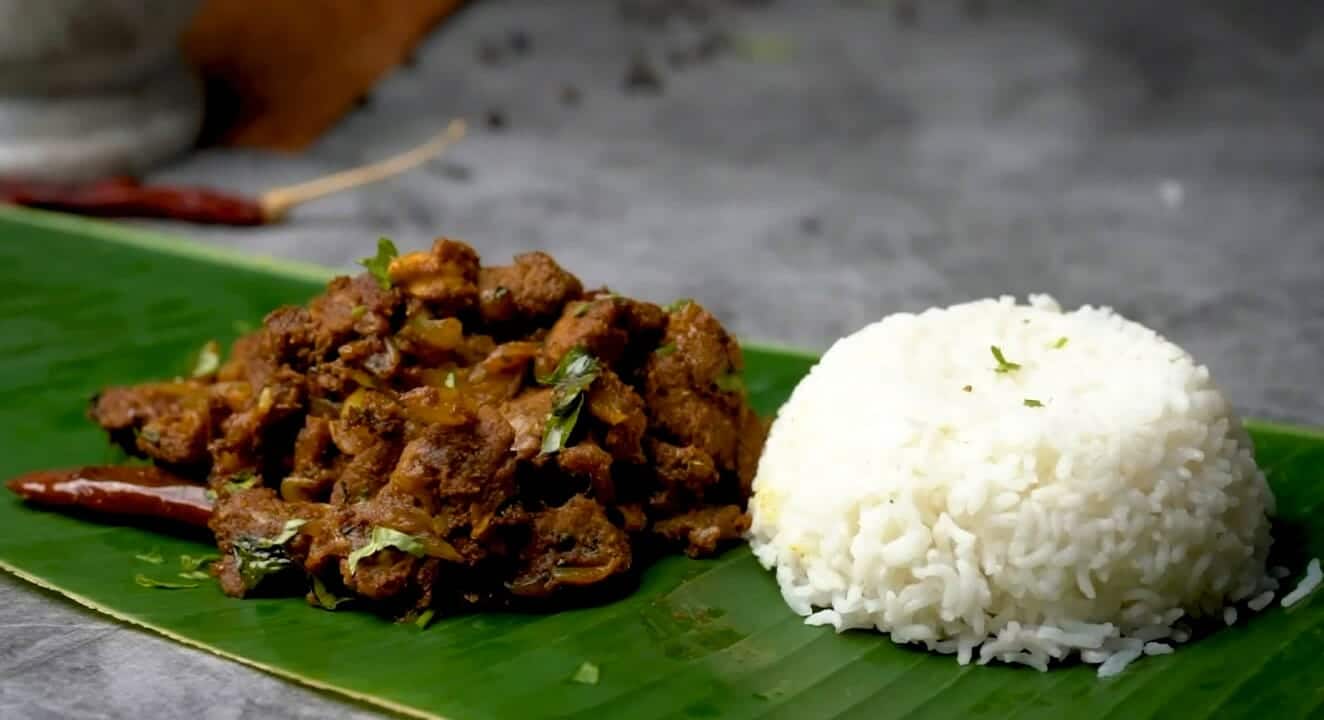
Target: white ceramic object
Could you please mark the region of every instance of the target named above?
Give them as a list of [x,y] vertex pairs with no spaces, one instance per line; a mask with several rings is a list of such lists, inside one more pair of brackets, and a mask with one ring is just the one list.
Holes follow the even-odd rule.
[[91,179],[118,174],[138,174],[189,147],[195,141],[202,119],[202,97],[200,85],[178,50],[178,38],[202,0],[0,0],[0,176],[55,180]]

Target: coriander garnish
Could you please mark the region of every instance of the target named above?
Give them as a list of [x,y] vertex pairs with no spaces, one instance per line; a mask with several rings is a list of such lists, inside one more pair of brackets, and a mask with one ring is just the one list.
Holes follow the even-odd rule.
[[378,240],[376,256],[362,259],[358,262],[376,279],[379,286],[384,290],[391,288],[391,281],[389,273],[390,262],[398,256],[398,250],[389,238],[383,237]]
[[1007,361],[999,347],[995,345],[989,347],[993,356],[998,364],[994,371],[998,373],[1007,373],[1021,368],[1021,364]]
[[454,371],[448,371],[445,377],[444,382],[444,386],[448,388],[452,389],[456,388],[456,376]]
[[683,309],[694,301],[689,298],[681,298],[663,307],[663,310],[668,313],[676,312]]
[[203,567],[212,563],[220,561],[220,556],[212,554],[199,556],[193,556],[185,554],[180,556],[180,564],[182,571],[187,572],[200,571]]
[[1030,398],[1026,398],[1023,402],[1024,406],[1029,407],[1044,407],[1044,404],[1039,400]]
[[433,619],[435,615],[435,611],[430,608],[421,613],[415,620],[415,625],[421,630],[426,629]]
[[1053,349],[1060,349],[1066,346],[1068,342],[1068,338],[1064,336],[1059,338],[1058,338],[1052,346]]
[[657,348],[654,352],[655,355],[660,358],[665,357],[675,352],[677,349],[676,343],[672,342],[669,342]]
[[359,304],[352,307],[351,312],[351,318],[356,321],[362,318],[366,314],[367,306]]
[[253,589],[267,576],[284,572],[294,566],[283,545],[297,534],[298,530],[307,521],[295,518],[287,521],[279,534],[271,538],[253,537],[242,537],[235,541],[232,550],[237,563],[237,568],[246,588]]

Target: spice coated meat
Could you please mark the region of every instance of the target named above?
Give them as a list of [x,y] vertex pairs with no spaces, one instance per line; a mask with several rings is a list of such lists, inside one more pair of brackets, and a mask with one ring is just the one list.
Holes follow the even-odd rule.
[[483,267],[471,246],[443,237],[427,251],[397,256],[387,241],[358,277],[338,277],[305,307],[283,307],[269,314],[261,328],[235,342],[227,360],[191,379],[106,389],[94,401],[89,415],[124,449],[178,475],[205,481],[216,498],[210,524],[223,558],[216,566],[222,589],[232,596],[297,591],[323,606],[349,596],[369,599],[402,615],[566,600],[622,577],[661,548],[706,556],[748,530],[745,502],[767,428],[746,403],[740,347],[710,312],[691,300],[664,307],[585,287],[545,253],[526,253],[507,266]]

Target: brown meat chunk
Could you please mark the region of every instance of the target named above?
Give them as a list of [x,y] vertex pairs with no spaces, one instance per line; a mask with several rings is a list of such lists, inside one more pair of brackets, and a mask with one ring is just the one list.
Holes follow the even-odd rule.
[[587,479],[594,498],[600,502],[609,505],[615,503],[615,491],[611,476],[612,456],[601,448],[590,442],[586,442],[563,449],[556,454],[557,465],[564,472],[574,477]]
[[460,525],[467,525],[474,536],[482,535],[498,508],[514,494],[515,457],[511,450],[514,434],[506,420],[494,409],[482,407],[473,423],[460,426],[432,426],[408,444],[389,480],[392,486],[419,499],[427,509],[445,505],[463,510],[450,518],[446,533]]
[[644,402],[636,392],[608,368],[602,368],[598,376],[589,388],[586,403],[587,414],[603,425],[601,444],[613,458],[624,462],[639,463],[644,461],[642,442],[647,423]]
[[214,460],[213,475],[221,478],[238,472],[252,470],[262,473],[264,465],[289,465],[279,454],[269,463],[264,463],[263,453],[270,434],[277,445],[296,430],[283,433],[285,420],[296,419],[303,410],[305,399],[304,377],[289,368],[282,368],[271,376],[269,383],[253,396],[245,409],[231,415],[222,423],[220,436],[208,446]]
[[656,305],[621,297],[610,293],[600,292],[587,300],[569,304],[549,332],[536,365],[539,376],[550,375],[566,352],[576,347],[582,347],[607,367],[632,366],[640,354],[653,347],[666,317]]
[[389,273],[392,283],[408,295],[423,301],[442,315],[455,315],[474,307],[478,299],[479,257],[468,244],[442,237],[436,240],[429,251],[409,253],[396,258],[390,263]]
[[549,388],[528,389],[517,397],[500,405],[500,412],[513,431],[513,449],[517,458],[521,460],[528,460],[538,455],[541,448],[542,438],[551,409],[553,391]]
[[[95,397],[88,414],[92,420],[106,429],[110,436],[130,453],[145,456],[169,465],[184,466],[206,466],[210,460],[206,449],[214,428],[214,407],[207,385],[195,382],[153,383],[130,387],[109,388]],[[216,410],[223,410],[224,406],[217,402]]]
[[581,587],[596,584],[629,569],[631,562],[631,549],[627,535],[608,520],[602,505],[584,496],[574,496],[562,506],[536,513],[532,530],[532,538],[519,557],[523,565],[510,585],[511,592],[521,597],[544,597],[566,587]]
[[741,372],[743,368],[743,360],[738,343],[728,334],[714,316],[695,302],[688,302],[669,314],[661,346],[666,352],[655,352],[650,356],[646,370],[646,388],[650,393],[669,388],[691,388],[697,390],[718,392],[717,382],[724,376]]
[[363,447],[342,465],[342,469],[332,489],[331,502],[338,505],[356,503],[373,497],[383,487],[401,455],[400,445],[396,441],[389,439],[378,439]]
[[678,445],[693,445],[703,450],[713,458],[720,470],[734,471],[740,438],[740,428],[737,419],[724,402],[708,395],[682,389],[668,391],[650,396],[648,405],[654,427]]
[[649,504],[654,510],[670,514],[702,502],[709,489],[717,485],[720,480],[720,475],[711,456],[703,449],[693,446],[680,447],[659,441],[653,441],[650,448],[659,490],[649,499]]
[[309,415],[296,438],[293,453],[292,473],[281,481],[281,496],[288,501],[320,501],[325,499],[338,474],[333,460],[338,454],[332,439],[330,420]]
[[[270,579],[291,574],[297,575],[308,550],[309,539],[304,533],[304,526],[321,518],[328,512],[328,506],[306,503],[282,502],[271,489],[259,487],[223,496],[218,502],[210,524],[222,556],[218,576],[221,588],[227,595],[242,597],[256,590]],[[275,542],[288,533],[288,538]]]
[[722,543],[740,539],[748,529],[750,522],[748,516],[738,505],[725,505],[703,508],[657,522],[653,526],[654,533],[672,544],[685,544],[685,553],[693,558],[713,554]]
[[546,253],[532,252],[515,256],[513,265],[483,268],[479,275],[480,313],[485,322],[500,326],[548,322],[559,316],[566,303],[581,296],[583,292],[582,284],[576,277],[563,269]]
[[338,356],[347,366],[360,368],[373,376],[376,380],[388,381],[396,374],[401,364],[401,353],[391,338],[370,337],[349,342],[338,347]]
[[317,327],[308,309],[300,307],[281,307],[267,315],[264,321],[264,329],[259,333],[260,353],[276,365],[288,365],[301,371],[320,358],[317,346]]
[[401,304],[400,292],[393,288],[383,289],[371,275],[365,273],[354,277],[337,277],[330,282],[326,292],[313,299],[309,305],[310,316],[316,327],[316,346],[322,355],[357,336],[382,336],[390,332],[392,319]]

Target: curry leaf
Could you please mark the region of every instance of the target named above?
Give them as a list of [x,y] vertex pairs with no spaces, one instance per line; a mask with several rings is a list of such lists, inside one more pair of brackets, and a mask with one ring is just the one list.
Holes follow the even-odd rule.
[[220,561],[221,557],[215,554],[209,554],[197,556],[182,554],[180,558],[181,569],[185,572],[197,571],[210,564]]
[[324,609],[334,611],[341,605],[351,601],[353,598],[343,597],[338,597],[327,588],[320,578],[314,576],[312,579],[312,592],[318,606]]
[[743,380],[741,375],[734,371],[729,371],[717,377],[714,382],[719,389],[724,392],[739,392],[743,390],[744,386]]
[[576,425],[584,399],[584,393],[601,372],[600,363],[583,348],[577,346],[566,352],[551,375],[537,379],[541,384],[553,386],[552,407],[545,424],[540,453],[545,454],[554,453],[565,447]]
[[382,237],[378,239],[376,256],[358,261],[376,280],[379,286],[384,290],[391,288],[391,281],[389,273],[389,267],[393,259],[398,258],[398,250],[390,238]]
[[423,557],[425,553],[424,546],[421,540],[416,537],[391,528],[377,526],[373,528],[369,542],[352,552],[347,559],[351,575],[356,573],[359,562],[369,556],[388,548],[394,548],[417,557]]

